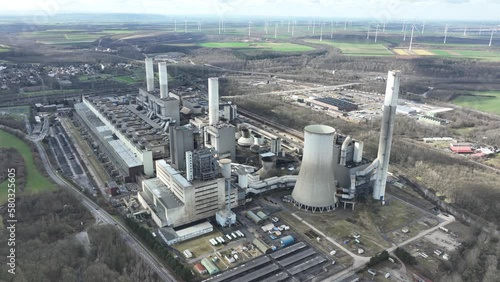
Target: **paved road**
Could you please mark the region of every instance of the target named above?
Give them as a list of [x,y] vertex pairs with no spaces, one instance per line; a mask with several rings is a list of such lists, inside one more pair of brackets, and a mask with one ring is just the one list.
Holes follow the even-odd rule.
[[143,244],[130,234],[126,227],[122,223],[118,221],[105,211],[99,208],[99,206],[79,191],[80,190],[57,173],[50,163],[43,147],[39,142],[35,142],[41,158],[50,177],[59,185],[71,191],[91,213],[95,217],[97,222],[101,222],[107,224],[114,224],[121,234],[123,239],[129,246],[133,250],[148,263],[163,281],[174,282],[177,281],[172,274],[166,269],[162,265],[156,256],[146,248]]

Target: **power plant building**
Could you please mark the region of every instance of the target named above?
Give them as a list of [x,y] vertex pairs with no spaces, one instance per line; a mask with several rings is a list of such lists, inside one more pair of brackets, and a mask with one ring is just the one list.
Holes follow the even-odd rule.
[[[138,194],[138,199],[141,204],[151,215],[155,223],[160,227],[168,226],[177,227],[202,219],[215,216],[216,212],[226,207],[226,194],[224,178],[214,178],[211,180],[200,181],[196,179],[190,182],[176,170],[163,160],[160,160],[156,162],[157,178],[143,180],[142,185],[142,190]],[[231,190],[231,206],[235,207],[239,205],[237,189]]]
[[333,98],[331,97],[326,97],[322,98],[318,98],[311,101],[312,104],[320,107],[327,108],[330,110],[338,111],[343,112],[348,112],[358,110],[358,105],[355,104],[345,100]]

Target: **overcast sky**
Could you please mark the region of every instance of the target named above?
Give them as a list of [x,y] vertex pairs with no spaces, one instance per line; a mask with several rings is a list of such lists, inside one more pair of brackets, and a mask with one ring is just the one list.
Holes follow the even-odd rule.
[[58,14],[80,12],[105,13],[138,13],[172,15],[212,15],[225,17],[238,15],[289,16],[351,18],[371,18],[390,21],[392,19],[461,19],[465,21],[482,20],[500,20],[500,1],[496,0],[20,0],[12,1],[2,1],[0,13],[44,14],[49,16]]

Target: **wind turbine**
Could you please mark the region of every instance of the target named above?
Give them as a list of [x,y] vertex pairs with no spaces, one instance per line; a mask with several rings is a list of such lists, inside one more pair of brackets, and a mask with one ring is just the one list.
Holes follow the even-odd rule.
[[347,29],[347,20],[345,20],[344,31]]
[[412,24],[412,29],[410,41],[409,50],[407,51],[411,52],[412,51],[412,47],[414,32],[415,28],[418,32],[419,31],[417,27],[416,28],[415,24]]
[[467,22],[464,29],[464,31],[463,36],[466,37],[467,35]]
[[424,34],[424,33],[426,22],[424,21],[422,26],[422,30],[421,33]]
[[406,23],[404,19],[403,21],[403,23],[402,30],[400,31],[404,32],[406,29]]
[[177,29],[176,20],[174,20],[174,31],[177,32]]
[[386,27],[386,23],[384,20],[383,25],[383,31],[385,34]]
[[406,41],[407,27],[406,23],[404,26],[404,34],[403,41]]
[[492,45],[494,32],[496,32],[496,29],[492,29],[491,32],[490,40],[489,43],[489,47],[493,46]]
[[374,41],[376,44],[378,36],[379,24],[377,24],[376,29],[375,35],[375,39]]
[[333,39],[333,35],[334,31],[333,20],[331,23],[331,39]]
[[290,19],[288,22],[288,28],[287,33],[290,33]]
[[296,23],[297,22],[293,21],[292,26],[291,37],[295,36],[294,35],[294,32]]
[[265,24],[265,33],[267,36],[268,32],[268,21],[266,21]]
[[187,21],[185,18],[184,25],[185,29],[184,30],[186,34],[187,32]]
[[321,42],[323,38],[323,33],[322,35],[323,31],[323,22],[321,22],[320,25],[320,42]]
[[315,34],[315,22],[313,19],[312,26],[312,34]]
[[367,40],[369,40],[370,36],[370,30],[371,24],[369,24],[368,27],[367,36]]
[[221,34],[221,20],[219,20],[218,33]]
[[278,23],[276,23],[275,26],[275,33],[274,38],[277,39],[277,33]]
[[251,34],[251,21],[249,21],[248,26],[248,35],[250,38]]
[[445,45],[447,40],[448,29],[449,25],[447,24],[445,27],[444,42]]
[[198,31],[201,31],[201,23],[199,19],[198,22]]

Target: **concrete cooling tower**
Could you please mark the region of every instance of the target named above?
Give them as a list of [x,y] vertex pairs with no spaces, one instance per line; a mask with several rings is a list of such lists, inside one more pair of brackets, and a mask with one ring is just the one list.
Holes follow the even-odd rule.
[[295,205],[302,209],[313,211],[329,211],[335,209],[337,201],[335,194],[335,181],[333,173],[333,146],[335,129],[329,126],[321,125],[310,125],[304,128],[304,152],[301,166],[297,181],[293,191],[292,196]]

